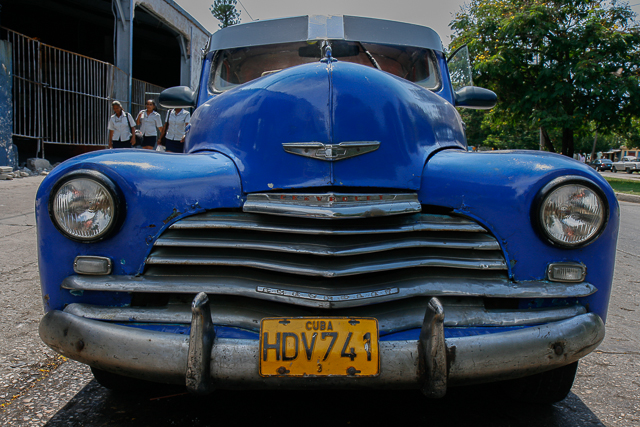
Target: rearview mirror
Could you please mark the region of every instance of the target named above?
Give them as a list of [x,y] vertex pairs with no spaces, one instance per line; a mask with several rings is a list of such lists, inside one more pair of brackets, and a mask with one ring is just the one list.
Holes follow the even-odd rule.
[[197,95],[192,89],[186,86],[178,86],[166,89],[162,91],[159,97],[159,104],[166,108],[188,108],[195,107],[197,103]]
[[[335,58],[359,56],[360,50],[358,45],[342,41],[331,41],[332,56]],[[321,47],[320,43],[313,43],[299,48],[298,53],[300,57],[321,58],[322,56]]]
[[497,104],[497,95],[491,90],[473,86],[467,86],[460,89],[455,92],[455,106],[460,107],[474,109],[491,109]]

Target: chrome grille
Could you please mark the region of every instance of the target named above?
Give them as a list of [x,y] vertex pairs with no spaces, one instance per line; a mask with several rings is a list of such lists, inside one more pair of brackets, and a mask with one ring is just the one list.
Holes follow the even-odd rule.
[[[146,262],[148,266],[167,266],[162,272],[176,274],[182,268],[187,275],[194,266],[210,267],[207,271],[214,274],[218,268],[253,269],[264,270],[289,275],[336,278],[419,268],[425,276],[434,268],[492,271],[506,271],[507,267],[498,242],[482,227],[468,219],[446,215],[418,214],[394,217],[330,221],[295,218],[284,218],[258,214],[209,212],[184,219],[174,224],[155,242],[154,247]],[[147,274],[154,274],[154,270],[148,270]]]

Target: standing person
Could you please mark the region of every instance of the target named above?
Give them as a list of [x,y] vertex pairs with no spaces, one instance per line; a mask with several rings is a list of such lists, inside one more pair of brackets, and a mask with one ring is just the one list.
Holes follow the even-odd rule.
[[176,108],[167,112],[165,123],[162,133],[159,139],[159,144],[162,140],[162,138],[166,136],[165,141],[166,152],[183,153],[184,151],[185,129],[190,120],[190,113],[182,108]]
[[150,99],[146,101],[146,109],[140,111],[135,122],[141,127],[139,128],[143,135],[142,149],[154,149],[157,141],[157,135],[162,133],[162,122],[160,114],[157,111],[156,105],[154,100]]
[[129,113],[123,111],[122,104],[118,101],[113,101],[112,106],[114,113],[110,118],[108,125],[109,134],[108,141],[109,148],[131,148],[135,142],[135,123],[132,117]]

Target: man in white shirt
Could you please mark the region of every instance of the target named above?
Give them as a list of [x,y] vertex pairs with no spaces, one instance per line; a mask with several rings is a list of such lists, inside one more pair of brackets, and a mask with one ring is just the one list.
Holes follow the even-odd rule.
[[181,108],[176,108],[167,112],[164,128],[159,140],[162,141],[162,138],[166,136],[165,141],[166,152],[183,153],[184,149],[185,130],[190,120],[190,114],[188,111]]
[[146,109],[140,111],[135,122],[140,126],[140,130],[143,134],[143,139],[142,148],[147,149],[154,149],[157,141],[157,136],[162,133],[163,128],[160,114],[156,110],[156,105],[154,100],[151,99],[146,101]]
[[134,145],[135,123],[131,115],[123,111],[122,104],[118,101],[113,101],[112,106],[114,113],[110,118],[108,125],[109,134],[108,143],[109,148],[130,148]]

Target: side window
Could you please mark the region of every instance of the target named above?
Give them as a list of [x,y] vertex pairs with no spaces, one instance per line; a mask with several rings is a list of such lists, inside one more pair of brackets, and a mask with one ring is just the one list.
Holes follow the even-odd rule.
[[226,51],[221,51],[217,56],[214,62],[214,66],[212,68],[213,86],[219,90],[227,90],[237,86],[240,82],[235,72],[232,68],[229,55]]
[[453,52],[453,54],[448,58],[448,67],[454,91],[456,91],[466,86],[473,86],[473,83],[468,47],[465,45]]

